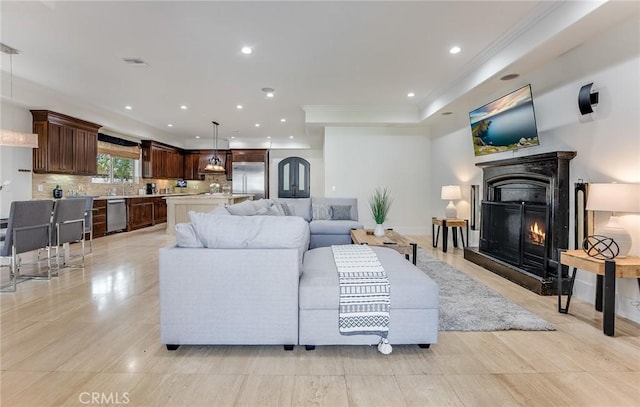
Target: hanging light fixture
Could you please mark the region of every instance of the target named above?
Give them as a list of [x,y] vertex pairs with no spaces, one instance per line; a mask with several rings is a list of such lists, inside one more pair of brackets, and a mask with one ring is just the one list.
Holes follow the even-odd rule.
[[[34,148],[38,148],[38,134],[21,132],[4,129],[0,129],[0,146],[25,147]],[[13,102],[13,80],[12,59],[13,55],[19,54],[18,50],[5,44],[0,43],[0,50],[1,52],[9,55],[10,63],[10,98]]]
[[209,160],[207,164],[204,169],[205,171],[209,172],[220,173],[224,173],[225,169],[222,162],[217,154],[217,148],[218,130],[219,123],[212,121],[214,128],[214,151],[213,155]]

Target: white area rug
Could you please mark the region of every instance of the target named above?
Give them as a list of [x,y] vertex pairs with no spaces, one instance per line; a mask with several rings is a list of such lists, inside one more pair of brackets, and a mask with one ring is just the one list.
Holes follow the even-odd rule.
[[555,330],[554,326],[536,315],[507,299],[494,290],[476,281],[464,273],[426,253],[419,248],[417,266],[439,285],[440,302],[439,313],[439,331],[489,331],[512,330]]

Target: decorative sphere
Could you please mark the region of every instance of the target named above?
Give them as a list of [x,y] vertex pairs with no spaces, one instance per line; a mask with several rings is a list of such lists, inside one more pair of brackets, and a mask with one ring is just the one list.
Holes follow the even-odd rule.
[[619,253],[619,245],[611,238],[600,235],[592,235],[585,238],[582,245],[583,250],[591,257],[602,260],[615,258]]

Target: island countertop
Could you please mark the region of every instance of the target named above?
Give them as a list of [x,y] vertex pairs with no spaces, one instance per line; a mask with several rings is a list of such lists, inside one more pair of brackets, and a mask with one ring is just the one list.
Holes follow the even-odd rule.
[[175,224],[189,222],[188,212],[192,211],[206,213],[217,207],[230,205],[248,200],[253,200],[254,195],[250,194],[233,194],[215,193],[213,194],[205,194],[185,196],[166,196],[165,198],[167,205],[167,228],[166,232],[170,234],[175,234]]

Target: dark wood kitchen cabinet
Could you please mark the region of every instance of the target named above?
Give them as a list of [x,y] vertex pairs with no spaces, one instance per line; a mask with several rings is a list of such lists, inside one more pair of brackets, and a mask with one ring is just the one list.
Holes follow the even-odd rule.
[[261,162],[268,163],[268,149],[231,149],[232,159],[233,162]]
[[142,178],[183,178],[184,174],[184,156],[182,150],[176,148],[168,145],[145,139],[142,143]]
[[38,148],[33,149],[33,172],[38,173],[55,173],[81,175],[95,175],[97,171],[97,133],[100,125],[47,110],[31,110],[33,118],[33,132],[38,134]]
[[189,151],[184,153],[184,167],[183,178],[186,180],[201,180],[199,167],[200,161],[200,151]]
[[127,231],[130,231],[154,225],[153,215],[154,211],[154,202],[156,198],[149,197],[147,198],[128,198],[126,199],[128,210],[128,218]]
[[106,233],[106,199],[94,199],[93,204],[93,216],[92,220],[93,234],[93,238],[105,237]]
[[166,200],[162,197],[154,197],[153,200],[153,224],[155,225],[161,223],[167,223],[167,207]]

